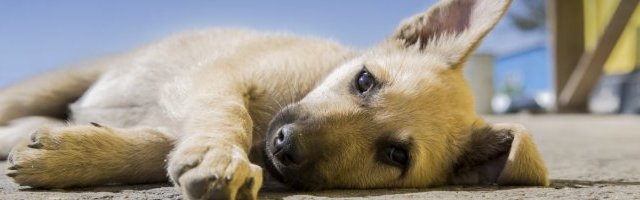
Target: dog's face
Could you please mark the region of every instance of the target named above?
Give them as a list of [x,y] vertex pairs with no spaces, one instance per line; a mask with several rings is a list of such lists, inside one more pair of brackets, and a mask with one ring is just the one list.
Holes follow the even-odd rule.
[[321,85],[296,104],[290,106],[279,113],[272,124],[268,146],[275,157],[276,167],[285,176],[291,176],[296,185],[357,188],[378,187],[425,186],[444,182],[456,156],[460,150],[462,133],[468,132],[475,120],[470,93],[459,70],[447,70],[447,64],[435,56],[431,59],[425,59],[419,56],[400,52],[375,52],[366,55],[343,66],[334,73]]
[[[463,0],[443,1],[424,14],[416,16],[403,23],[393,37],[359,57],[341,66],[329,75],[326,80],[300,101],[287,107],[277,114],[269,126],[266,148],[267,166],[275,176],[291,186],[308,189],[335,188],[423,187],[444,184],[449,182],[470,183],[497,179],[494,168],[499,168],[498,175],[504,166],[504,161],[497,165],[488,165],[492,174],[477,172],[476,168],[508,154],[515,134],[505,131],[490,130],[475,114],[471,92],[462,74],[462,64],[481,39],[494,25],[508,7],[509,1]],[[476,153],[473,148],[491,148],[488,152]],[[468,181],[470,175],[477,177],[472,181]]]

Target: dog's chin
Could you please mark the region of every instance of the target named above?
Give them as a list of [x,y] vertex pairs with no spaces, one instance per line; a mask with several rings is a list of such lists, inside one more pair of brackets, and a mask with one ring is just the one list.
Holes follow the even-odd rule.
[[271,152],[269,148],[265,146],[263,158],[264,160],[264,167],[270,175],[278,181],[282,183],[287,186],[297,190],[315,190],[319,189],[319,185],[314,185],[309,182],[303,181],[297,176],[295,172],[292,172],[292,170],[285,167],[275,159]]

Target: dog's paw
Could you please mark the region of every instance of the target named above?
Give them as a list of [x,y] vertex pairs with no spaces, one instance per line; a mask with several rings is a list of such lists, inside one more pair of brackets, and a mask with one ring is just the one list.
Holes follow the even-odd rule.
[[217,145],[195,145],[179,148],[171,155],[168,168],[169,174],[172,181],[180,188],[187,199],[256,199],[263,180],[262,172],[262,168],[249,162],[245,152],[241,149],[233,145],[215,144]]
[[84,148],[85,145],[95,145],[91,141],[100,138],[93,138],[92,135],[110,131],[101,127],[91,126],[82,126],[78,127],[68,127],[48,129],[41,129],[30,136],[30,140],[26,143],[18,144],[11,152],[8,157],[9,166],[7,169],[7,176],[12,177],[16,183],[37,188],[61,188],[73,186],[78,183],[82,183],[86,178],[95,176],[95,172],[88,172],[80,169],[87,169],[86,163],[93,158],[85,156],[91,149]]

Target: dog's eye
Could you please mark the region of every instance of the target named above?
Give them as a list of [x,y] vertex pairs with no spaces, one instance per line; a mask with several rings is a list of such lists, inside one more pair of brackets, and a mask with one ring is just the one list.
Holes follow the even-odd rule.
[[365,69],[363,69],[356,78],[355,82],[356,88],[358,91],[361,94],[368,91],[369,90],[375,85],[376,81],[372,74]]
[[390,164],[396,165],[401,167],[405,167],[408,163],[409,158],[407,153],[404,149],[396,147],[389,147],[384,150],[384,154],[386,158],[390,161]]

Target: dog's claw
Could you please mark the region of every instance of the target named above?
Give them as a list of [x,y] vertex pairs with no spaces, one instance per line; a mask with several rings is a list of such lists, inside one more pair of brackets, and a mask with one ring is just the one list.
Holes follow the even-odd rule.
[[214,181],[219,179],[220,178],[218,174],[219,173],[214,173],[211,180]]
[[253,187],[254,182],[254,178],[253,177],[249,177],[249,179],[245,182],[245,186],[249,188]]
[[27,147],[35,149],[38,149],[44,146],[40,143],[36,142],[34,143],[28,144]]
[[[189,170],[194,168],[200,163],[196,161],[191,163],[190,163],[186,165],[180,169],[177,175],[179,175],[176,177],[180,177],[181,176]],[[176,181],[176,183],[177,183],[179,187],[180,186],[179,181]],[[217,177],[214,178],[217,179]]]
[[30,135],[30,138],[31,142],[35,142],[33,143],[37,142],[37,137],[35,136],[39,133],[37,131],[33,133]]
[[104,127],[102,125],[95,122],[90,122],[90,124],[96,127]]
[[16,170],[21,168],[21,166],[17,165],[13,165],[7,168],[9,170]]
[[225,180],[227,183],[231,182],[232,178],[233,180],[232,174],[227,175],[225,178]]
[[9,171],[11,172],[7,172],[6,175],[6,176],[11,177],[12,177],[12,178],[17,176],[17,172],[13,171]]
[[[251,164],[248,159],[238,157],[234,157],[235,153],[244,153],[234,146],[227,148],[215,148],[208,146],[197,146],[186,148],[182,150],[179,148],[169,159],[169,167],[170,175],[174,183],[180,183],[180,189],[188,199],[238,199],[255,199],[253,193],[257,192],[256,185],[260,184],[262,176],[259,166]],[[252,176],[256,176],[253,187],[249,188],[246,187],[246,181]],[[191,163],[200,163],[190,169],[187,165]],[[183,175],[179,176],[182,169],[188,169]],[[202,153],[199,158],[193,155],[197,153]]]
[[30,139],[31,143],[27,145],[27,147],[37,149],[41,148],[43,145],[41,144],[37,135],[38,135],[38,132],[35,132],[31,134]]

